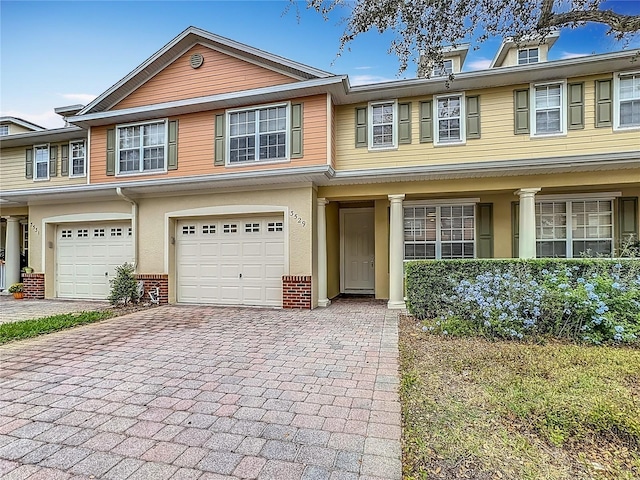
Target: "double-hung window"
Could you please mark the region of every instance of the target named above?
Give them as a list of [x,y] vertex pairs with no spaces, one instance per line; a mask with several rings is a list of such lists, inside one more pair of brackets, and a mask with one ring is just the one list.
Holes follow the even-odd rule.
[[552,257],[571,258],[579,257],[585,254],[610,256],[613,250],[613,201],[609,199],[595,199],[591,200],[553,201],[541,201],[536,203],[536,257]]
[[453,73],[453,63],[452,59],[444,60],[442,66],[434,66],[432,69],[432,77],[437,77],[448,76]]
[[425,259],[475,258],[475,205],[417,205],[404,207],[404,260]]
[[614,128],[618,129],[633,128],[640,128],[640,72],[636,72],[629,74],[620,74],[614,76],[614,89],[615,101],[614,106],[615,110],[614,115]]
[[388,149],[397,147],[397,102],[391,102],[373,103],[369,105],[369,121],[370,129],[369,134],[370,142],[369,149]]
[[465,107],[464,103],[465,99],[464,95],[460,94],[440,96],[434,97],[435,137],[435,145],[464,143],[466,139],[465,134]]
[[9,134],[9,126],[7,125],[0,125],[0,136],[5,136]]
[[45,180],[49,179],[49,145],[39,145],[34,147],[33,155],[34,159],[34,180]]
[[554,83],[534,85],[531,88],[531,95],[532,103],[531,114],[532,136],[537,136],[558,135],[566,133],[566,119],[565,82],[558,82]]
[[250,162],[287,160],[288,156],[288,145],[289,105],[276,105],[247,110],[232,111],[228,112],[228,125],[229,151],[228,160],[229,164],[240,164]]
[[119,126],[117,130],[117,144],[118,148],[117,161],[119,174],[130,174],[134,173],[166,171],[166,151],[167,125],[165,121],[159,122]]
[[536,48],[530,48],[520,49],[518,52],[518,65],[522,65],[534,63],[539,63],[539,50],[536,46]]
[[84,139],[79,141],[74,141],[70,142],[69,150],[70,152],[70,177],[81,177],[86,175],[86,149]]

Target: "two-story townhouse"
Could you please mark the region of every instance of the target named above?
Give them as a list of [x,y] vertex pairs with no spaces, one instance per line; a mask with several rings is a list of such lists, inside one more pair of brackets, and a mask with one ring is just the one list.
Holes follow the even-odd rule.
[[[126,260],[134,262],[140,279],[160,287],[165,302],[324,307],[339,293],[373,294],[397,308],[403,306],[403,261],[420,258],[484,258],[550,256],[580,256],[584,251],[613,255],[625,239],[638,237],[640,186],[640,70],[629,51],[551,62],[533,62],[534,53],[505,50],[494,69],[456,74],[453,81],[438,77],[351,87],[346,76],[333,75],[190,27],[91,103],[67,119],[74,127],[86,130],[86,176],[82,184],[53,185],[53,176],[41,183],[27,174],[39,170],[34,156],[41,139],[19,145],[11,188],[2,187],[2,200],[29,218],[29,262],[43,281],[45,297],[105,298],[114,267]],[[453,55],[456,71],[464,60]],[[1,145],[4,172],[6,145]]]

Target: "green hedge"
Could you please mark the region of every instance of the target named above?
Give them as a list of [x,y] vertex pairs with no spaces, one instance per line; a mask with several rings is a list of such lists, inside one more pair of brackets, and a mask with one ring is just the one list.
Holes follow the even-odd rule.
[[629,271],[633,266],[638,264],[639,259],[610,259],[582,258],[580,259],[482,259],[458,260],[426,260],[410,261],[405,264],[407,306],[409,313],[420,319],[433,318],[440,314],[446,303],[444,299],[454,294],[453,288],[462,280],[472,281],[479,275],[489,272],[499,271],[503,273],[517,273],[525,270],[537,276],[544,270],[551,271],[568,267],[579,267],[575,275],[580,276],[594,272],[611,272],[616,264],[622,265],[621,272]]

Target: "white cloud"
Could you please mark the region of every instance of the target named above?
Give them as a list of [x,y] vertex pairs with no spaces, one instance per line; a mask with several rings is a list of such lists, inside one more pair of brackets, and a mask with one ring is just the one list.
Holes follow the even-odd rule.
[[479,59],[466,63],[465,66],[471,71],[480,70],[484,70],[489,68],[491,64],[491,59],[480,58]]
[[86,105],[88,103],[94,100],[97,96],[92,94],[76,93],[67,93],[63,94],[60,94],[60,96],[66,99],[74,102],[78,102]]
[[16,117],[46,128],[61,128],[65,126],[61,116],[55,113],[52,108],[43,112],[26,112],[15,110],[10,110],[2,112],[1,116],[9,116]]
[[369,70],[373,68],[374,67],[368,66],[360,66],[358,67],[353,68],[356,70]]
[[386,82],[392,81],[397,79],[380,76],[374,75],[368,75],[354,75],[349,77],[351,85],[360,85],[377,83]]
[[563,51],[561,57],[559,58],[563,59],[567,59],[576,58],[587,56],[590,54],[588,53],[575,53]]

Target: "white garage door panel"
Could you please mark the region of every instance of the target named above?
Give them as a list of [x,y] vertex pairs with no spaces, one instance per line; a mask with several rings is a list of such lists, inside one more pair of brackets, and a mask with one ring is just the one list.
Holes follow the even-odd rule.
[[284,237],[282,217],[242,217],[244,218],[224,219],[184,220],[178,222],[177,235],[177,258],[178,302],[184,302],[235,305],[251,305],[282,306],[282,276],[284,272]]
[[101,223],[99,224],[85,224],[59,225],[57,229],[57,238],[56,247],[57,251],[56,288],[57,296],[63,298],[94,299],[106,299],[110,290],[109,280],[115,277],[115,269],[122,264],[133,261],[133,244],[130,229],[128,223]]

